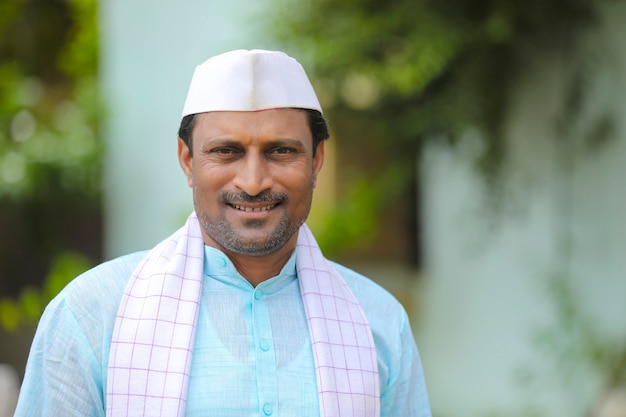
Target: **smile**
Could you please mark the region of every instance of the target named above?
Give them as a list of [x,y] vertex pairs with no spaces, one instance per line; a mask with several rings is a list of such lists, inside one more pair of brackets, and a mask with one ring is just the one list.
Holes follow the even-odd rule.
[[248,212],[259,212],[268,211],[272,209],[276,205],[270,205],[262,207],[247,207],[235,204],[233,204],[232,207],[238,210]]

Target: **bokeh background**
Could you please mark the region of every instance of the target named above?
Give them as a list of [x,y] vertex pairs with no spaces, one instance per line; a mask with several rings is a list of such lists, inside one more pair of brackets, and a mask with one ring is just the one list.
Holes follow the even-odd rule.
[[394,293],[409,312],[424,365],[434,417],[625,417],[626,409],[626,3],[622,0],[341,0],[269,0],[265,2],[196,0],[0,0],[0,416],[11,415],[34,329],[44,306],[73,277],[99,262],[129,252],[148,249],[179,227],[192,208],[190,194],[176,158],[176,133],[188,84],[195,66],[214,54],[237,48],[282,49],[300,60],[311,76],[333,131],[309,222],[328,256],[364,273]]

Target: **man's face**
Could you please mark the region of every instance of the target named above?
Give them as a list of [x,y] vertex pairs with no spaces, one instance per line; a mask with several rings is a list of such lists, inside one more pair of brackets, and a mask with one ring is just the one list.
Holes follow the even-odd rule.
[[309,214],[316,177],[322,165],[324,150],[321,142],[314,157],[312,139],[306,113],[295,109],[273,109],[253,112],[211,112],[197,115],[192,135],[193,158],[184,142],[179,139],[179,159],[193,190],[194,204],[206,244],[228,252],[250,256],[265,256],[285,247],[291,250],[295,247],[298,229]]

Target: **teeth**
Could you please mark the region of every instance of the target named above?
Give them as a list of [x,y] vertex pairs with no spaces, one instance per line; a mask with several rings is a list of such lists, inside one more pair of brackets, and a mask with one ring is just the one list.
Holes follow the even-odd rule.
[[263,207],[254,208],[241,206],[240,205],[232,204],[235,209],[247,212],[258,212],[270,210],[274,206],[272,205],[271,205]]

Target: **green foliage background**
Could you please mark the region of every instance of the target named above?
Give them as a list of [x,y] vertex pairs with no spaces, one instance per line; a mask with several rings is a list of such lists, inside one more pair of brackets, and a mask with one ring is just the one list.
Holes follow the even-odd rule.
[[3,238],[0,244],[0,327],[11,329],[36,323],[43,307],[66,283],[99,259],[100,236],[100,189],[102,145],[99,136],[99,127],[102,114],[97,85],[98,55],[97,4],[95,0],[35,0],[23,1],[1,0],[0,8],[0,228]]
[[[566,81],[561,113],[555,122],[557,152],[565,158],[573,158],[574,152],[590,150],[573,144],[595,145],[604,144],[614,128],[611,119],[602,115],[587,125],[581,135],[575,131],[584,112],[588,79],[594,63],[575,59],[585,35],[598,23],[602,9],[613,0],[533,0],[524,2],[512,0],[405,0],[387,1],[365,0],[277,0],[280,6],[272,12],[271,27],[279,44],[297,56],[303,56],[334,132],[333,139],[339,142],[340,178],[343,183],[336,209],[322,222],[318,238],[323,247],[338,249],[363,240],[374,241],[381,228],[387,226],[381,219],[383,214],[419,198],[414,180],[419,170],[419,156],[425,143],[437,140],[454,147],[461,135],[472,129],[483,142],[474,162],[491,196],[492,217],[501,205],[501,176],[507,160],[507,140],[504,129],[517,81],[549,57],[564,57],[575,65]],[[553,306],[554,322],[537,332],[534,343],[551,360],[565,388],[570,387],[572,378],[582,369],[599,377],[607,390],[626,385],[626,344],[624,340],[599,332],[584,310],[584,295],[577,294],[566,271],[547,278],[547,294]],[[529,400],[529,410],[519,413],[514,410],[497,415],[546,415],[539,410],[533,410]],[[413,240],[420,240],[419,229],[408,230]],[[590,409],[580,411],[580,416],[593,415]],[[408,219],[420,213],[408,213]]]
[[[480,133],[483,148],[475,161],[497,203],[500,169],[507,157],[507,145],[502,132],[514,85],[520,76],[550,54],[566,54],[576,49],[580,36],[596,22],[602,1],[572,0],[533,0],[526,2],[511,0],[403,0],[389,1],[363,0],[277,0],[278,7],[272,10],[273,19],[270,26],[279,44],[303,59],[310,70],[339,145],[342,163],[351,165],[344,169],[344,190],[352,189],[355,184],[368,183],[369,194],[365,199],[379,203],[366,208],[378,210],[376,217],[391,207],[409,204],[416,196],[414,179],[422,146],[426,141],[442,141],[454,146],[459,137],[471,127]],[[359,240],[349,228],[349,222],[336,221],[337,214],[332,212],[320,237],[324,246],[339,251],[339,247]],[[352,210],[346,216],[369,224],[368,215],[359,209],[363,204],[353,204],[354,194],[346,192],[339,204],[341,211]],[[571,108],[577,108],[583,99],[580,80],[575,80],[568,100]],[[419,241],[418,230],[414,230],[415,239]],[[340,243],[334,236],[342,236]]]

